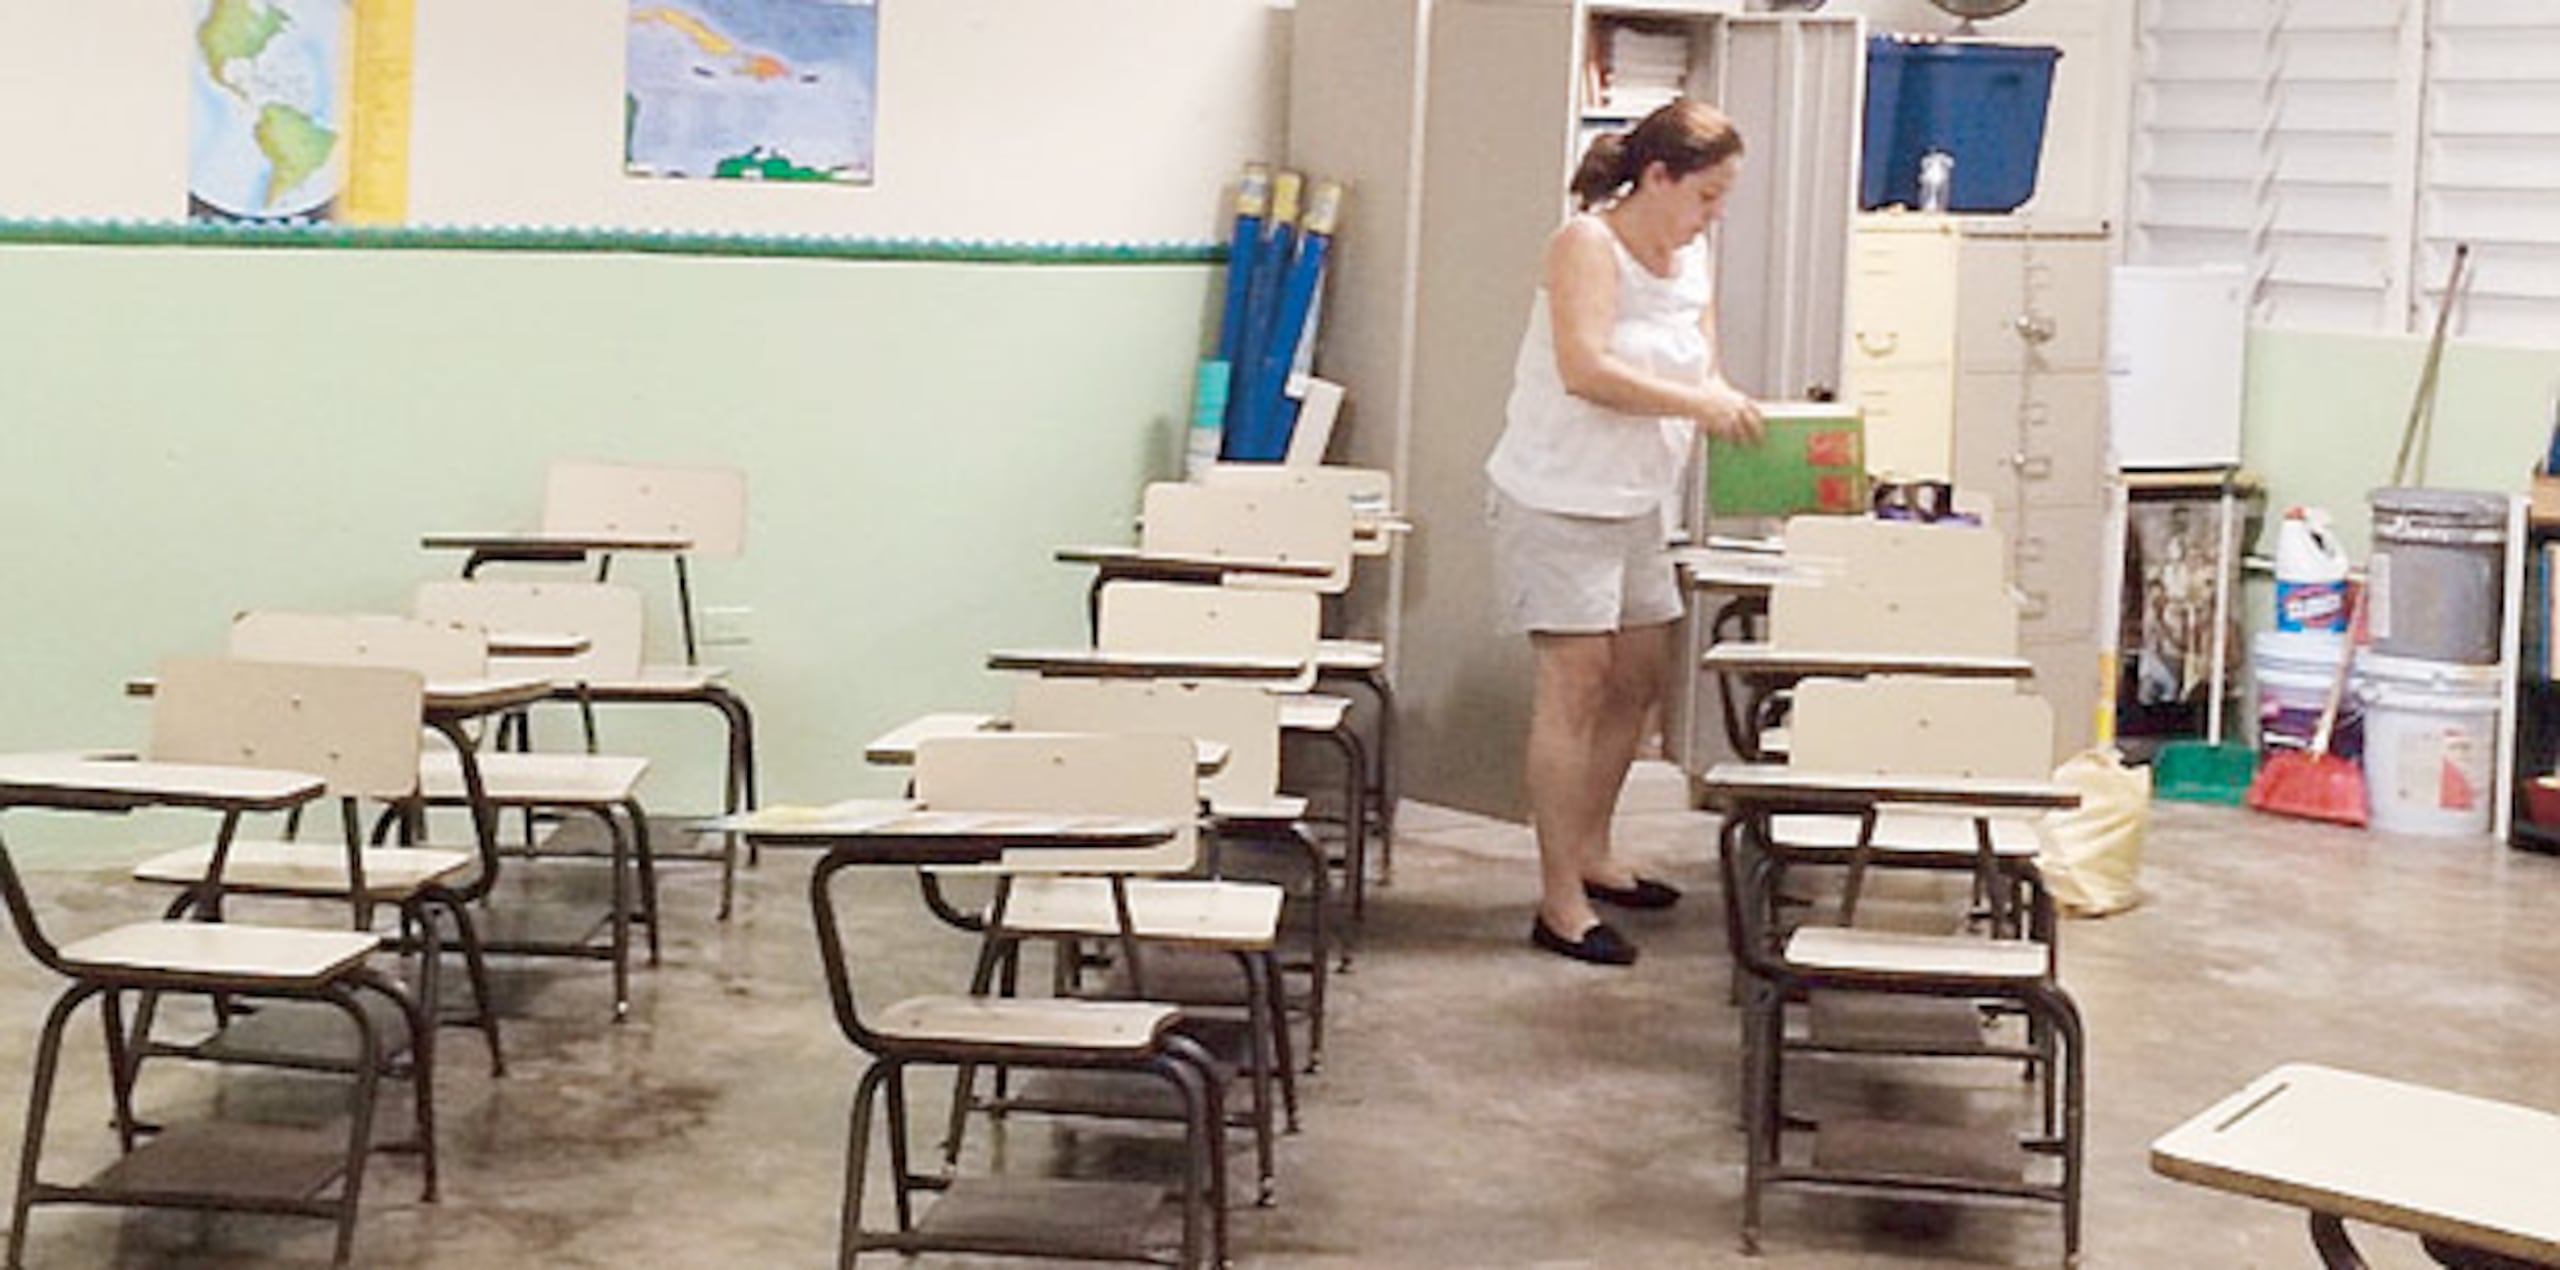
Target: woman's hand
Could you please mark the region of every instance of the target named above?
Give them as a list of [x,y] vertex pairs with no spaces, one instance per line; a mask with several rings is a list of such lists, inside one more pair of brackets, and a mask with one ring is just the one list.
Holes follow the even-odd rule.
[[1698,399],[1688,413],[1711,437],[1757,445],[1765,435],[1765,422],[1756,405],[1748,398],[1728,385],[1719,382],[1702,386],[1698,391]]

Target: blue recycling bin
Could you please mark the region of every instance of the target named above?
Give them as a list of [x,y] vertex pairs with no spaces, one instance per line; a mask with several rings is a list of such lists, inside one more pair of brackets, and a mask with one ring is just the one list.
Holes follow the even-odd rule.
[[1867,210],[1896,205],[1918,207],[1921,156],[1935,149],[1953,157],[1948,211],[1998,214],[2016,209],[2034,193],[2054,69],[2062,51],[2053,47],[1888,36],[1872,37],[1868,50],[1860,206]]

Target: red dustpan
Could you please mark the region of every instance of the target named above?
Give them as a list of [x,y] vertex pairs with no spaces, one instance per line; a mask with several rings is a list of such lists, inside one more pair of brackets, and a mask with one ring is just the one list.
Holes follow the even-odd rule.
[[2331,683],[2310,749],[2270,755],[2259,768],[2246,794],[2246,805],[2261,811],[2355,826],[2368,824],[2367,790],[2360,764],[2328,752],[2357,644],[2363,634],[2366,587],[2358,587],[2349,623],[2346,645]]

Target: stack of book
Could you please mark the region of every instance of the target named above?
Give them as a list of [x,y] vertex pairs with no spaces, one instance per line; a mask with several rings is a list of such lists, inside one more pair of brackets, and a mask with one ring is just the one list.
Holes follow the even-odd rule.
[[1692,44],[1685,30],[1612,22],[1595,33],[1601,59],[1601,109],[1612,114],[1642,116],[1683,94],[1691,69]]

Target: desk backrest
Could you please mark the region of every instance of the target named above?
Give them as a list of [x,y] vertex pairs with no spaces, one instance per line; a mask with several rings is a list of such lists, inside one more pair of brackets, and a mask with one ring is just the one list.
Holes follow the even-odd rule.
[[2051,775],[2053,720],[2049,704],[2008,681],[1886,676],[1859,680],[1811,679],[1796,685],[1789,725],[1789,764],[1810,771],[1892,775],[2043,779]]
[[1001,866],[1008,871],[1083,873],[1118,872],[1156,874],[1185,872],[1197,863],[1199,798],[1196,745],[1190,736],[1172,734],[1084,734],[1012,732],[929,738],[918,745],[914,782],[917,799],[932,811],[975,811],[1132,816],[1164,819],[1181,827],[1170,841],[1150,848],[1027,850],[1007,851]]
[[551,464],[546,479],[542,526],[547,532],[662,535],[691,539],[694,556],[728,558],[742,554],[746,535],[746,478],[742,470],[722,467],[663,466],[622,463],[562,461]]
[[2003,657],[2018,654],[2018,621],[2015,603],[2004,588],[1996,593],[1953,591],[1939,594],[1923,590],[1875,591],[1832,578],[1818,581],[1782,584],[1771,590],[1769,618],[1770,645],[1786,651]]
[[491,657],[490,673],[500,676],[532,676],[564,681],[617,682],[639,679],[644,661],[644,602],[638,589],[617,584],[476,580],[444,580],[421,584],[414,596],[413,609],[421,620],[476,627],[485,631],[538,633],[583,636],[590,642],[587,652],[572,656]]
[[1246,683],[1070,678],[1023,679],[1016,688],[1009,717],[1017,729],[1033,732],[1175,733],[1223,745],[1228,753],[1223,767],[1200,781],[1201,794],[1214,806],[1268,803],[1277,793],[1280,755],[1280,703],[1272,693]]
[[1785,556],[1819,565],[1835,564],[1839,575],[1848,585],[1880,593],[2003,594],[2006,587],[2005,547],[2001,534],[1990,528],[1880,520],[1866,517],[1806,516],[1789,519],[1784,531]]
[[1166,482],[1146,487],[1140,545],[1147,550],[1304,562],[1326,566],[1326,574],[1304,579],[1270,574],[1248,579],[1251,586],[1339,593],[1349,585],[1353,536],[1351,506],[1336,491],[1290,486],[1219,486]]
[[[1385,470],[1333,465],[1299,466],[1258,463],[1218,463],[1207,467],[1199,482],[1210,487],[1255,488],[1301,488],[1322,490],[1342,499],[1352,509],[1354,525],[1395,514],[1393,475]],[[1363,538],[1355,537],[1353,555],[1389,555],[1397,534],[1378,534]]]
[[1269,686],[1303,689],[1313,684],[1320,638],[1321,600],[1314,592],[1139,582],[1111,582],[1102,589],[1097,646],[1109,652],[1273,657],[1304,662],[1307,669],[1293,682]]
[[332,793],[346,797],[404,799],[414,794],[419,780],[424,676],[410,669],[193,657],[171,659],[160,667],[153,699],[147,759],[162,762],[306,772],[325,779]]
[[489,673],[485,633],[482,628],[389,615],[357,614],[309,614],[259,611],[240,614],[232,623],[227,648],[232,657],[255,660],[401,668],[416,671],[430,681],[484,678]]

